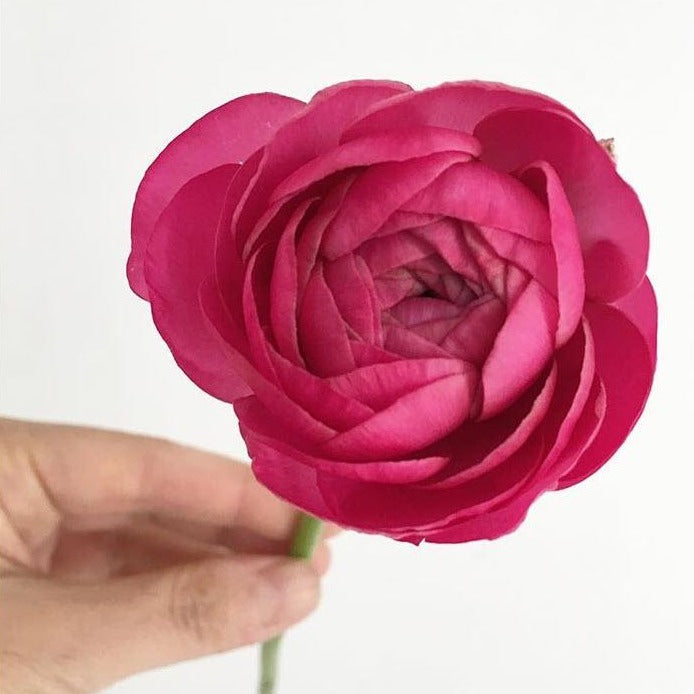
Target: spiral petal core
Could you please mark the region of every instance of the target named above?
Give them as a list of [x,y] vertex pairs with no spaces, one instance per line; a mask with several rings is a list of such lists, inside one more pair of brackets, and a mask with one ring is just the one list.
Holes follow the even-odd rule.
[[358,81],[336,85],[317,94],[308,104],[272,94],[245,96],[208,114],[170,144],[148,170],[135,202],[129,277],[133,288],[151,303],[154,321],[181,367],[203,390],[234,404],[257,478],[277,494],[310,513],[348,527],[408,541],[458,542],[497,537],[516,528],[541,492],[574,484],[597,470],[620,446],[645,405],[655,366],[656,301],[647,278],[648,230],[638,198],[616,172],[612,160],[574,114],[546,96],[497,84],[464,81],[417,92],[395,82]]

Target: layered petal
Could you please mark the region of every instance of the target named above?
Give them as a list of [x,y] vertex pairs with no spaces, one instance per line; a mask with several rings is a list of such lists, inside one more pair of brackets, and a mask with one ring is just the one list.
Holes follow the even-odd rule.
[[389,271],[409,264],[419,259],[425,258],[432,254],[432,247],[422,239],[411,233],[405,231],[367,240],[358,247],[357,254],[364,259],[371,273],[376,277]]
[[401,323],[411,328],[427,323],[443,321],[459,317],[461,306],[444,299],[431,297],[414,296],[404,299],[390,309],[389,313]]
[[374,408],[362,400],[336,388],[331,381],[314,375],[281,356],[269,347],[270,357],[273,362],[275,370],[279,377],[279,384],[286,394],[317,420],[338,431],[342,431],[363,422],[374,414]]
[[298,294],[301,298],[315,266],[324,234],[340,210],[343,201],[348,194],[356,179],[357,175],[353,174],[341,178],[336,184],[325,196],[304,229],[297,243],[297,272]]
[[234,314],[239,308],[244,272],[244,267],[233,230],[233,220],[241,200],[246,196],[249,183],[256,175],[263,157],[263,149],[257,151],[243,163],[232,180],[227,191],[223,207],[221,211],[215,244],[215,275],[217,286],[227,305]]
[[297,208],[281,236],[275,251],[274,264],[270,285],[270,320],[274,338],[279,352],[298,365],[305,365],[299,348],[297,322],[298,286],[298,273],[296,251],[297,228],[303,219],[306,212],[312,204],[312,200],[307,200]]
[[300,447],[310,448],[333,437],[336,433],[334,429],[314,417],[286,394],[277,384],[258,371],[247,353],[248,347],[244,340],[236,322],[230,313],[211,275],[200,286],[199,300],[210,329],[217,338],[232,367],[248,386],[253,395],[268,409],[277,425],[285,427],[291,443]]
[[492,114],[477,126],[475,134],[483,144],[482,160],[501,171],[513,171],[540,160],[548,162],[558,174],[576,220],[585,264],[586,295],[591,299],[610,302],[627,294],[640,284],[645,274],[648,251],[648,228],[638,197],[618,174],[608,154],[589,132],[563,113],[545,110],[511,109]]
[[[645,405],[653,379],[654,363],[647,340],[630,320],[616,308],[600,304],[589,303],[585,309],[595,341],[596,367],[605,389],[606,407],[605,418],[595,439],[573,467],[560,481],[560,487],[567,487],[577,483],[594,473],[615,453],[637,421]],[[656,308],[652,291],[646,287],[641,296],[634,302],[639,304],[642,315],[655,316]]]
[[497,171],[480,162],[470,162],[451,166],[430,185],[402,205],[403,210],[421,213],[445,215],[486,227],[503,229],[536,241],[547,242],[550,238],[550,225],[546,208],[524,185],[511,176]]
[[[554,400],[544,423],[543,432],[547,448],[545,458],[532,483],[543,490],[554,488],[558,479],[567,469],[564,453],[568,445],[576,436],[576,424],[583,418],[591,397],[598,398],[600,389],[599,376],[596,372],[596,356],[595,343],[590,324],[584,316],[580,328],[572,336],[565,346],[556,352],[556,360],[563,380],[558,386]],[[601,419],[593,419],[596,426],[600,424]]]
[[332,377],[326,380],[333,389],[347,397],[355,399],[376,410],[381,410],[408,393],[448,376],[465,373],[470,370],[470,365],[456,359],[444,358],[433,358],[431,359],[409,359],[375,364],[359,368],[339,376]]
[[303,300],[299,310],[298,325],[300,348],[308,366],[315,373],[322,376],[328,376],[343,373],[354,368],[355,364],[347,335],[347,328],[323,275],[322,265],[317,265],[314,270],[303,294]]
[[[584,318],[581,327],[557,354],[557,378],[555,392],[546,414],[531,437],[544,441],[544,446],[541,461],[515,492],[497,506],[488,508],[483,514],[471,515],[466,512],[452,515],[449,520],[425,534],[427,541],[443,543],[465,542],[484,538],[492,539],[513,531],[524,519],[531,504],[541,493],[555,488],[559,477],[574,464],[577,457],[594,438],[601,424],[605,411],[604,393],[600,379],[595,375],[595,348],[590,327]],[[417,542],[425,536],[416,531],[400,539]]]
[[390,352],[399,355],[400,358],[407,357],[416,359],[433,357],[450,358],[451,354],[439,345],[432,335],[431,340],[392,319],[388,322],[384,322],[383,328],[384,340],[384,348]]
[[149,297],[143,274],[143,268],[146,248],[158,217],[180,188],[189,180],[205,172],[225,164],[240,164],[253,152],[268,142],[277,128],[306,106],[301,101],[273,93],[244,95],[227,103],[206,114],[168,144],[146,171],[136,195],[131,221],[132,247],[127,266],[128,279],[133,290],[144,299]]
[[337,460],[308,453],[287,443],[287,438],[281,428],[272,424],[267,412],[257,400],[248,397],[235,405],[238,416],[243,418],[246,441],[253,456],[253,463],[256,474],[263,475],[265,465],[279,454],[300,467],[306,466],[318,470],[338,484],[341,479],[349,481],[354,480],[384,484],[411,484],[434,474],[443,468],[449,462],[445,457],[433,456],[403,459],[360,462]]
[[[445,472],[432,476],[430,484],[425,480],[415,486],[399,487],[350,482],[335,484],[333,479],[318,478],[321,494],[331,513],[350,520],[350,526],[361,530],[384,533],[401,540],[417,543],[425,539],[432,542],[458,542],[495,538],[512,531],[524,518],[531,503],[539,494],[555,486],[556,480],[547,469],[548,464],[556,463],[562,453],[568,446],[577,444],[572,437],[578,431],[584,438],[579,441],[585,444],[598,422],[594,407],[587,407],[591,395],[600,397],[595,388],[595,356],[589,327],[586,322],[557,354],[555,384],[550,404],[541,408],[547,413],[539,422],[531,420],[531,434],[516,451],[501,460],[486,473],[460,484],[435,488]],[[436,446],[425,449],[428,455],[453,454],[454,449],[447,447],[438,450]],[[530,403],[541,396],[542,388],[529,396]]]
[[427,488],[452,488],[487,473],[519,450],[542,423],[550,407],[557,384],[558,367],[554,363],[544,378],[539,378],[534,386],[530,388],[506,411],[500,416],[482,421],[471,421],[461,427],[450,436],[438,442],[428,449],[429,453],[450,456],[451,462],[439,477],[426,482]]
[[361,258],[352,254],[348,254],[325,264],[324,269],[325,279],[341,315],[347,324],[357,336],[372,344],[382,344],[380,313],[372,277]]
[[355,341],[351,341],[350,345],[355,361],[357,368],[401,360],[401,356],[391,352],[381,347],[374,346],[364,342]]
[[485,279],[477,259],[472,252],[467,242],[466,225],[450,218],[444,218],[419,227],[412,230],[412,235],[421,239],[441,257],[451,269],[467,282],[476,284],[481,291],[485,284]]
[[445,152],[403,162],[391,162],[374,165],[359,175],[345,197],[339,210],[324,236],[321,249],[325,256],[331,259],[352,251],[379,229],[394,212],[453,165],[469,159],[469,154]]
[[195,177],[181,188],[160,216],[149,241],[144,269],[144,277],[148,290],[154,321],[180,367],[201,388],[215,397],[230,402],[249,394],[249,390],[208,326],[198,302],[198,291],[201,283],[214,269],[214,242],[217,230],[219,212],[222,207],[227,187],[239,166],[227,164]]
[[[332,517],[342,518],[345,525],[366,532],[378,532],[399,539],[417,542],[434,535],[439,529],[455,519],[484,517],[487,509],[513,496],[542,461],[544,449],[541,436],[537,435],[531,437],[518,451],[490,473],[464,484],[445,489],[430,489],[423,485],[399,485],[372,483],[322,476],[317,479],[319,489]],[[496,536],[504,533],[493,525],[488,530],[489,535]],[[473,539],[482,539],[483,535]]]
[[463,314],[440,342],[441,347],[449,353],[467,361],[480,365],[487,359],[507,316],[503,302],[493,295],[488,295],[468,305]]
[[234,404],[257,478],[277,494],[309,513],[345,526],[409,541],[457,542],[497,537],[514,529],[540,494],[579,482],[603,464],[621,443],[642,411],[653,376],[656,348],[656,311],[654,293],[645,275],[649,236],[640,203],[588,129],[567,109],[542,95],[488,82],[451,83],[417,93],[395,82],[355,81],[323,89],[307,105],[275,95],[246,96],[209,114],[169,145],[144,176],[133,211],[133,247],[128,270],[132,288],[150,301],[155,322],[184,371],[205,390]]
[[269,202],[272,202],[296,194],[314,183],[339,171],[354,167],[362,167],[390,161],[404,161],[415,158],[419,158],[439,152],[460,152],[475,157],[479,156],[482,147],[471,134],[443,128],[419,127],[417,128],[399,128],[384,132],[379,132],[342,144],[311,160],[290,174],[274,191]]
[[380,104],[375,105],[346,131],[342,138],[344,142],[395,127],[430,126],[446,128],[472,133],[479,122],[490,114],[502,109],[515,108],[548,108],[560,110],[580,125],[578,118],[560,103],[542,94],[499,83],[479,81],[462,81],[444,84],[424,90],[405,93]]
[[247,194],[238,208],[234,223],[235,234],[240,247],[244,245],[256,222],[268,206],[268,198],[274,188],[291,173],[309,161],[336,146],[344,129],[373,104],[409,90],[408,86],[400,83],[383,81],[355,81],[336,85],[316,94],[305,108],[276,132],[272,140],[264,150],[262,162],[256,175],[250,183]]
[[558,314],[556,302],[538,282],[531,280],[511,309],[505,322],[496,337],[494,344],[482,370],[483,405],[480,417],[485,418],[495,415],[512,402],[544,369],[554,350],[554,336],[557,328]]
[[[277,496],[297,507],[322,519],[337,521],[339,517],[331,511],[324,499],[318,485],[319,472],[317,468],[302,464],[297,464],[296,459],[283,453],[255,438],[251,429],[244,423],[246,411],[243,407],[246,401],[239,401],[235,407],[241,433],[246,443],[252,462],[252,469],[257,479]],[[248,403],[254,399],[249,398]]]
[[385,408],[355,427],[338,434],[324,445],[324,451],[331,457],[337,457],[349,460],[372,460],[376,458],[397,456],[410,454],[444,436],[467,419],[475,390],[477,376],[474,369],[470,368],[463,373],[446,376],[407,393]]
[[556,340],[558,346],[565,344],[575,330],[582,316],[585,297],[584,267],[576,221],[572,210],[556,171],[547,162],[538,162],[524,171],[522,180],[547,201],[550,217],[551,239],[555,261],[551,265],[556,274],[556,290],[559,312]]
[[[525,518],[532,504],[539,495],[551,487],[551,480],[542,479],[536,481],[508,502],[477,516],[466,517],[462,519],[455,519],[446,526],[427,532],[425,536],[416,531],[398,539],[418,543],[423,539],[435,543],[459,543],[483,539],[493,539],[514,531]],[[574,460],[591,441],[599,428],[601,420],[604,415],[605,403],[601,382],[596,378],[593,383],[586,406],[581,412],[575,424],[569,441],[562,455],[570,461]]]
[[[557,277],[557,272],[554,252],[550,244],[530,240],[518,234],[498,229],[492,229],[478,226],[477,230],[480,236],[494,252],[498,257],[508,261],[516,268],[533,277],[554,296],[558,296]],[[508,272],[509,265],[504,263],[504,273]],[[582,285],[582,275],[580,279]]]
[[649,280],[646,276],[641,284],[629,294],[616,301],[614,306],[633,323],[644,338],[649,349],[652,366],[655,367],[657,347],[657,307],[655,293]]

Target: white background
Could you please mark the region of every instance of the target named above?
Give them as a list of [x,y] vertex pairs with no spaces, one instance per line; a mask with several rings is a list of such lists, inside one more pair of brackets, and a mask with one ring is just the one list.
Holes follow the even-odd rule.
[[[5,1],[2,6],[1,410],[7,415],[85,423],[147,432],[246,457],[231,408],[199,392],[179,371],[152,325],[147,306],[128,291],[124,268],[129,246],[129,216],[135,189],[146,166],[170,138],[211,108],[246,92],[273,90],[305,98],[326,84],[353,77],[388,77],[422,87],[453,79],[476,78],[499,80],[544,91],[575,109],[600,137],[615,136],[621,172],[640,192],[652,229],[651,274],[660,304],[659,370],[647,411],[629,441],[603,470],[578,487],[541,498],[516,534],[491,543],[416,548],[384,539],[346,534],[338,539],[320,611],[291,633],[283,653],[282,694],[408,692],[575,694],[676,694],[694,691],[694,577],[692,550],[694,384],[692,236],[693,15],[691,2],[517,0],[435,1],[337,0],[103,1]],[[113,689],[113,694],[168,692],[242,693],[254,691],[257,652],[251,648],[135,677]]]

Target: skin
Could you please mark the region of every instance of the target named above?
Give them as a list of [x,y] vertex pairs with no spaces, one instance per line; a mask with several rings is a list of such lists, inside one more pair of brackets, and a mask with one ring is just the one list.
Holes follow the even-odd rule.
[[328,569],[329,553],[323,541],[310,562],[285,558],[297,512],[256,483],[248,465],[170,442],[116,432],[0,419],[0,693],[84,694],[97,691],[129,675],[166,664],[240,647],[270,638],[308,615],[318,604],[320,576]]

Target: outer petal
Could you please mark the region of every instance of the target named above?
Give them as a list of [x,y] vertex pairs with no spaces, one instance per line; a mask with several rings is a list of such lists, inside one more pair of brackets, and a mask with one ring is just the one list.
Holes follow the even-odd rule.
[[230,402],[250,392],[214,336],[209,329],[198,302],[198,289],[204,278],[214,270],[214,242],[219,214],[229,182],[237,169],[238,165],[225,165],[196,177],[183,186],[160,217],[150,238],[144,270],[155,324],[181,368],[197,385],[215,397]]
[[[607,401],[605,418],[597,436],[589,448],[585,451],[576,464],[560,481],[560,487],[566,487],[577,483],[594,473],[615,453],[637,421],[644,407],[653,379],[654,364],[646,339],[626,316],[613,307],[589,303],[586,310],[595,341],[597,371],[603,381]],[[640,300],[642,310],[648,315],[655,315],[656,309],[653,295],[646,289]]]
[[615,308],[621,312],[635,325],[646,341],[653,365],[655,367],[657,347],[657,313],[656,298],[651,284],[647,276],[638,288],[614,304]]
[[499,83],[476,81],[464,81],[445,84],[420,91],[407,93],[375,106],[349,129],[343,137],[344,141],[394,127],[406,127],[426,125],[472,132],[479,121],[495,111],[508,108],[545,108],[560,109],[578,123],[578,118],[558,102],[541,94]]
[[319,471],[315,468],[301,464],[273,448],[256,441],[251,431],[243,423],[243,410],[236,410],[239,416],[240,430],[247,445],[249,454],[252,460],[252,470],[259,481],[278,496],[309,513],[327,520],[337,520],[325,502],[318,486]]
[[648,228],[637,194],[619,176],[610,157],[591,134],[569,117],[559,112],[534,110],[508,110],[492,114],[479,124],[474,133],[484,145],[482,160],[501,170],[512,171],[538,160],[548,161],[559,175],[576,219],[585,261],[586,294],[590,298],[610,302],[632,291],[644,278],[648,252]]
[[177,191],[191,178],[224,164],[241,163],[253,152],[267,142],[279,126],[305,106],[303,102],[274,93],[264,93],[244,96],[231,101],[206,114],[168,144],[147,170],[137,192],[132,214],[132,247],[127,266],[128,279],[133,290],[144,299],[149,298],[144,280],[143,267],[147,245],[158,217]]
[[[344,479],[339,481],[332,477],[319,477],[318,482],[321,494],[337,522],[365,532],[376,532],[400,539],[410,540],[412,535],[417,535],[417,542],[434,534],[450,518],[455,519],[470,512],[473,518],[483,516],[489,506],[514,493],[527,477],[542,461],[543,450],[541,437],[533,436],[519,451],[488,475],[449,489],[429,489],[421,485],[400,485],[360,482]],[[498,536],[505,531],[499,531],[491,536]],[[492,534],[496,529],[492,525]]]

